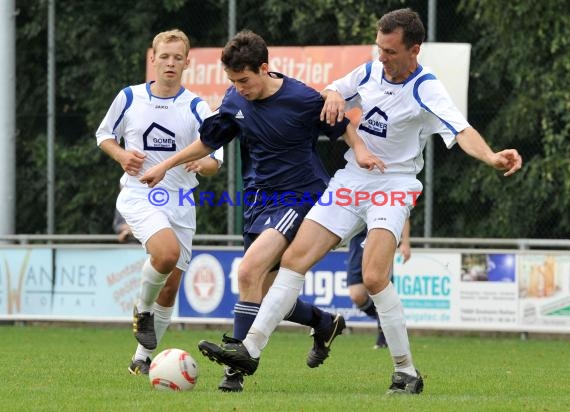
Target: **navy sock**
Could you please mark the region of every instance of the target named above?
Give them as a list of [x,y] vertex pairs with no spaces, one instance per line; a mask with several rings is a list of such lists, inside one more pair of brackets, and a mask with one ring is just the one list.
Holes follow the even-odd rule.
[[375,319],[377,318],[377,312],[374,303],[370,297],[369,297],[367,301],[362,305],[358,307],[360,310],[364,312],[369,316]]
[[295,305],[293,308],[285,318],[285,320],[296,323],[312,327],[316,327],[321,319],[323,313],[320,309],[301,300],[297,298]]
[[233,337],[240,340],[244,340],[251,326],[252,325],[259,310],[260,304],[256,303],[242,301],[238,301],[234,307],[234,324]]
[[378,324],[379,329],[380,327],[380,322],[376,308],[374,304],[374,303],[370,297],[368,297],[368,300],[361,306],[359,306],[359,309],[364,312],[370,317],[376,320]]

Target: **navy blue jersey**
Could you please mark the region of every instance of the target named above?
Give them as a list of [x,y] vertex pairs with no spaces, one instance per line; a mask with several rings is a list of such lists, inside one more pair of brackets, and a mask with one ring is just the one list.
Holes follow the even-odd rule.
[[205,145],[217,149],[237,137],[240,141],[242,161],[242,174],[245,190],[290,191],[301,193],[311,193],[322,192],[328,183],[329,177],[316,152],[316,145],[319,134],[324,134],[333,140],[342,135],[346,129],[348,119],[331,127],[319,119],[323,104],[322,97],[317,91],[294,79],[278,73],[270,73],[283,79],[283,84],[277,92],[266,99],[249,101],[239,95],[234,86],[228,89],[218,111],[211,117],[205,119],[200,129],[201,140]]

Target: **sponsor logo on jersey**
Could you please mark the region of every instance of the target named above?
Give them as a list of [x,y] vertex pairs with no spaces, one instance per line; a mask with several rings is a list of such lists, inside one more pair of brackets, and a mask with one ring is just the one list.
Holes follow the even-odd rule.
[[144,150],[155,151],[176,151],[176,144],[175,133],[160,125],[154,122],[149,126],[149,128],[143,133],[143,140]]
[[365,117],[365,120],[359,126],[359,130],[362,130],[372,135],[377,136],[382,138],[386,138],[387,134],[387,125],[388,117],[385,112],[375,106],[373,109],[369,111]]
[[238,110],[238,111],[235,116],[236,119],[244,119],[244,116],[241,110]]

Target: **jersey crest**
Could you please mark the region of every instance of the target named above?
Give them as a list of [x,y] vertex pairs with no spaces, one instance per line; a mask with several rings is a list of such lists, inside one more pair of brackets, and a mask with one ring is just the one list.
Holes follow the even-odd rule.
[[146,130],[143,134],[143,142],[144,150],[155,151],[176,151],[176,144],[175,133],[160,125],[154,122],[146,129]]
[[359,125],[359,129],[365,131],[370,134],[376,136],[383,138],[386,138],[387,134],[387,124],[388,118],[387,114],[380,109],[375,106],[365,117],[365,121]]

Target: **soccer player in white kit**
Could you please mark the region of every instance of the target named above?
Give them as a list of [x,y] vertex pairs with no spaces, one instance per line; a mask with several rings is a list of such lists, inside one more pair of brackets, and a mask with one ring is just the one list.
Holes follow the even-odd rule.
[[348,240],[366,226],[368,231],[363,257],[363,281],[376,307],[395,368],[388,393],[419,394],[423,389],[423,380],[413,364],[402,305],[390,279],[390,269],[403,227],[422,187],[416,176],[423,167],[422,151],[429,135],[440,134],[448,147],[457,142],[466,153],[499,170],[506,170],[505,177],[521,169],[522,159],[515,149],[493,152],[475,129],[465,120],[433,73],[418,64],[417,57],[425,35],[425,29],[417,13],[409,9],[400,9],[386,14],[379,21],[376,41],[379,49],[379,60],[360,66],[344,77],[332,83],[322,93],[326,100],[321,116],[331,124],[343,118],[345,102],[360,97],[363,111],[358,131],[370,151],[386,164],[385,172],[361,169],[356,163],[351,149],[346,154],[347,165],[335,174],[325,193],[332,192],[333,201],[328,205],[317,204],[308,213],[295,238],[283,256],[277,277],[263,301],[257,316],[246,338],[240,343],[221,345],[208,356],[246,374],[253,374],[258,366],[260,354],[273,331],[293,304],[303,286],[305,273],[331,249]]
[[[170,30],[156,35],[153,41],[153,54],[150,59],[154,68],[156,81],[127,87],[118,94],[111,105],[96,134],[98,146],[120,165],[125,172],[121,179],[122,189],[117,199],[116,207],[150,256],[143,265],[139,296],[134,309],[134,333],[139,344],[129,367],[131,374],[148,374],[150,357],[169,325],[182,273],[188,268],[196,222],[194,202],[179,198],[179,189],[185,194],[198,185],[196,174],[213,175],[217,172],[223,160],[223,149],[197,161],[175,167],[169,171],[160,185],[151,190],[148,186],[139,182],[139,178],[146,170],[177,153],[199,138],[198,130],[203,120],[212,114],[208,104],[195,94],[181,86],[182,71],[188,66],[190,44],[186,35],[180,30]],[[118,143],[124,138],[124,148]]]

